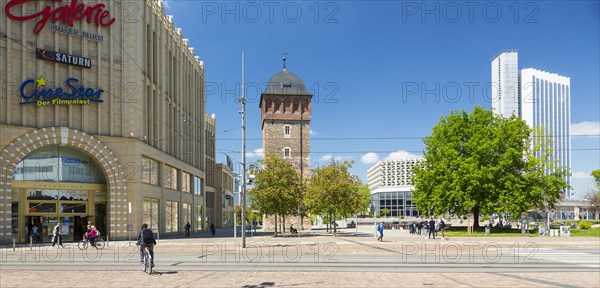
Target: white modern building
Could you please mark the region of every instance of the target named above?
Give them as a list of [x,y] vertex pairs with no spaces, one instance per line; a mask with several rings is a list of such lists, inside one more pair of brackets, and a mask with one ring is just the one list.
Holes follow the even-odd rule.
[[518,64],[518,52],[515,50],[508,50],[500,53],[492,60],[492,67],[491,71],[492,79],[492,107],[495,112],[502,115],[507,118],[513,115],[521,116],[519,75]]
[[423,162],[424,158],[414,158],[412,159],[405,159],[380,161],[368,170],[367,175],[367,181],[371,194],[372,203],[371,212],[378,216],[382,216],[382,210],[385,208],[389,210],[388,216],[397,217],[403,216],[407,217],[411,216],[418,217],[419,213],[415,205],[412,200],[412,192],[414,188],[411,181],[413,167]]
[[[521,93],[523,100],[521,105],[522,113],[521,117],[526,123],[532,127],[545,127],[546,135],[552,138],[550,145],[553,150],[552,158],[556,160],[557,167],[571,167],[570,108],[570,78],[553,73],[546,72],[531,68],[521,70]],[[568,198],[572,197],[570,189],[564,194]],[[567,185],[571,185],[571,179],[567,175],[566,179]]]
[[[522,119],[531,127],[543,127],[547,136],[553,138],[550,146],[553,150],[552,159],[556,161],[557,167],[566,167],[571,170],[570,107],[570,78],[568,77],[531,68],[519,70],[518,65],[518,52],[514,50],[500,52],[492,61],[492,86],[496,89],[492,89],[492,108],[495,113],[508,117],[515,115]],[[573,197],[572,191],[568,188],[563,195],[567,198]],[[570,176],[566,176],[565,180],[569,186],[571,182]]]

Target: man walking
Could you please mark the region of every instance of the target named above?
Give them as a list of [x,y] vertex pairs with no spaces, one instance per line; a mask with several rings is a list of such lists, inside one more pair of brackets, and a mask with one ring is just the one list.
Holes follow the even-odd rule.
[[64,246],[62,242],[62,233],[61,224],[59,223],[57,223],[54,228],[53,231],[52,243],[52,247],[54,247],[57,242],[60,245],[56,247],[63,247],[64,249]]
[[[435,225],[435,221],[433,216],[432,216],[430,221],[429,222],[429,233],[428,237],[430,240],[433,233],[434,233]],[[435,239],[435,234],[434,237],[433,239]]]
[[384,228],[383,226],[384,222],[382,221],[378,226],[377,230],[379,234],[379,238],[378,236],[377,240],[383,242],[382,237],[383,239],[383,232]]
[[440,218],[439,224],[439,228],[442,234],[442,238],[445,239],[444,231],[445,229],[445,223],[443,219],[444,218]]

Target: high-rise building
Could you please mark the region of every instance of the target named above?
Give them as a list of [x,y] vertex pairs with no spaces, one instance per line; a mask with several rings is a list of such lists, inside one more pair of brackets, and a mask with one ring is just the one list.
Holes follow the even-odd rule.
[[[553,138],[549,146],[553,149],[552,160],[556,161],[557,167],[566,167],[570,170],[571,166],[570,139],[570,78],[556,74],[530,68],[519,70],[518,63],[518,52],[514,50],[500,52],[493,60],[491,65],[492,71],[492,110],[496,113],[508,118],[514,114],[522,119],[532,128],[543,127],[547,137]],[[567,188],[563,195],[568,198],[572,197],[571,189]],[[570,186],[571,182],[570,176],[565,176],[565,180]]]
[[[552,159],[555,159],[557,167],[571,167],[570,113],[570,78],[553,73],[542,71],[535,69],[530,68],[521,70],[521,93],[523,101],[521,101],[522,110],[522,114],[521,118],[531,127],[543,127],[545,131],[545,136],[551,137],[550,147],[552,148]],[[565,192],[565,197],[569,198],[573,196],[570,189]],[[571,182],[570,177],[566,176],[565,180],[569,186]]]
[[492,69],[491,73],[492,77],[492,107],[495,112],[502,115],[507,118],[514,114],[520,117],[521,113],[520,106],[519,80],[518,59],[518,52],[515,50],[508,50],[500,53],[492,60]]

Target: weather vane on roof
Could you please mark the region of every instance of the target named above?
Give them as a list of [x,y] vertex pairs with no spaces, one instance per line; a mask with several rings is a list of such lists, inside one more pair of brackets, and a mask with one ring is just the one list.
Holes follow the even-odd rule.
[[283,57],[283,67],[284,71],[286,69],[286,65],[287,55],[288,55],[286,51],[285,53],[285,49],[282,55]]

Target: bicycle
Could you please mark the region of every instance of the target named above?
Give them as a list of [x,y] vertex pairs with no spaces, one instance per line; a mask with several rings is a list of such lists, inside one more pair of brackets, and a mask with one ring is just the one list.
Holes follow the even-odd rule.
[[143,250],[143,261],[141,266],[142,270],[142,271],[146,272],[150,275],[152,274],[152,270],[153,266],[152,263],[152,259],[147,247],[146,246]]
[[[105,248],[105,242],[101,238],[97,238],[95,239],[94,240],[95,248],[101,250]],[[84,238],[78,244],[78,248],[81,250],[87,249],[90,244],[88,240]]]

